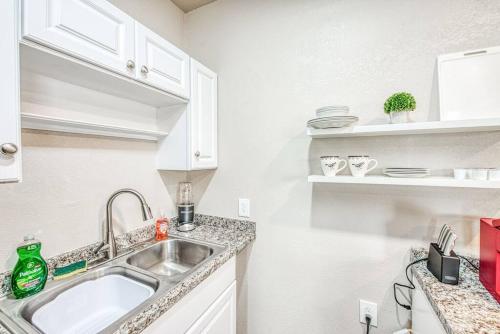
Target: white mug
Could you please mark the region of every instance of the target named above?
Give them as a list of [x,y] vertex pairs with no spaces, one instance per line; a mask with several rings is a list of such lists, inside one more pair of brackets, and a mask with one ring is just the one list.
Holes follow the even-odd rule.
[[[369,156],[349,156],[348,159],[348,163],[351,173],[354,177],[363,177],[369,172],[373,170],[378,164],[377,160],[373,159],[370,159]],[[372,167],[368,167],[370,163],[374,163]]]
[[[320,156],[321,165],[323,172],[325,176],[337,176],[335,175],[347,167],[347,161],[344,159],[340,159],[340,157],[338,156],[322,156],[321,158]],[[341,168],[341,166],[343,162],[343,166]]]

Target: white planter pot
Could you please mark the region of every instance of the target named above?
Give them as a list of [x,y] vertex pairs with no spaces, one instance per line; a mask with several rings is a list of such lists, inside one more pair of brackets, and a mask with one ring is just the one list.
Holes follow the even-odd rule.
[[389,113],[390,121],[391,124],[395,124],[406,123],[412,122],[410,115],[411,111],[402,111],[398,112],[393,112]]

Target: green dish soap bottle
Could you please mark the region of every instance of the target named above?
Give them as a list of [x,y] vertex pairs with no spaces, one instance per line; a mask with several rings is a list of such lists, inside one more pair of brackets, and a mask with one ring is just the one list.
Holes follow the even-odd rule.
[[41,256],[40,254],[41,246],[41,241],[35,240],[33,236],[24,236],[24,243],[17,248],[17,251],[19,258],[14,268],[11,278],[12,291],[15,297],[18,299],[24,298],[35,294],[41,291],[44,287],[47,280],[48,272],[47,264]]

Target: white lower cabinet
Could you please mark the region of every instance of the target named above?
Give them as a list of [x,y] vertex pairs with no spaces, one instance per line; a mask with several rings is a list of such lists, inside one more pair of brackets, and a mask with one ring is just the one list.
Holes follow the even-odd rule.
[[441,322],[436,314],[433,309],[422,288],[418,282],[414,279],[416,288],[412,294],[412,333],[417,334],[447,334]]
[[234,281],[229,288],[225,291],[187,332],[189,334],[236,334],[236,284]]
[[236,334],[236,292],[235,269],[235,259],[234,257],[221,267],[180,300],[169,310],[155,321],[142,332],[145,334]]

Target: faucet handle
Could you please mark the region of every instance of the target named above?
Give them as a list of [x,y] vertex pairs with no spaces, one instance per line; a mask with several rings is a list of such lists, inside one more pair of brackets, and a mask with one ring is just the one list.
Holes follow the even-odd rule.
[[101,241],[98,246],[95,247],[92,251],[93,254],[96,255],[102,251],[104,251],[108,250],[110,246],[103,241]]

